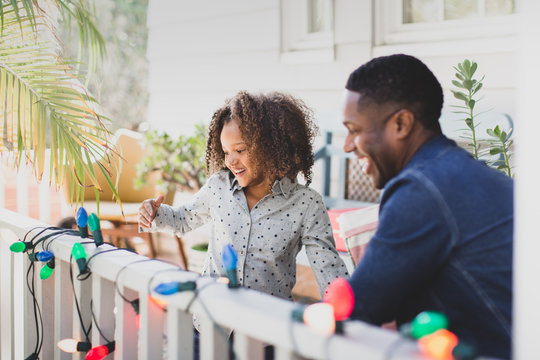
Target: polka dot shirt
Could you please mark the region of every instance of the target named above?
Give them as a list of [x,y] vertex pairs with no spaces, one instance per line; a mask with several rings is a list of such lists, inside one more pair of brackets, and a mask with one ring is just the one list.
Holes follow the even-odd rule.
[[203,275],[218,276],[225,273],[221,258],[223,246],[228,243],[232,245],[238,257],[237,270],[237,277],[242,286],[287,299],[292,299],[291,291],[296,281],[296,255],[304,245],[322,297],[329,283],[336,277],[349,277],[346,268],[336,251],[329,218],[320,194],[313,190],[287,178],[275,182],[272,188],[272,192],[259,201],[250,211],[242,188],[228,170],[224,170],[211,176],[206,183],[196,195],[191,203],[174,208],[167,205],[161,205],[149,231],[161,231],[182,234],[209,222],[213,224],[212,235],[205,264],[203,270]]

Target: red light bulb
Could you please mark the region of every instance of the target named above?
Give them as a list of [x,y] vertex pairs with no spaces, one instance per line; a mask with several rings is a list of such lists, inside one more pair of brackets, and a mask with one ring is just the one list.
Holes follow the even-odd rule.
[[331,282],[326,291],[322,302],[330,304],[333,307],[335,320],[340,321],[347,319],[350,315],[353,309],[354,305],[354,294],[347,280],[343,278],[337,278]]
[[109,353],[114,351],[115,347],[115,343],[114,341],[105,345],[101,345],[90,349],[86,355],[86,360],[100,360],[106,357]]
[[86,356],[86,360],[100,360],[107,356],[109,352],[106,346],[104,345],[100,345],[89,350]]

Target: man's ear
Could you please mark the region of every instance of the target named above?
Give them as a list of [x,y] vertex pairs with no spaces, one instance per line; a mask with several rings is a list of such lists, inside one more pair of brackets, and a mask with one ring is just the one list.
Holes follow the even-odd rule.
[[404,139],[410,135],[415,125],[416,121],[414,113],[407,109],[402,109],[395,114],[391,120],[395,135],[397,139]]

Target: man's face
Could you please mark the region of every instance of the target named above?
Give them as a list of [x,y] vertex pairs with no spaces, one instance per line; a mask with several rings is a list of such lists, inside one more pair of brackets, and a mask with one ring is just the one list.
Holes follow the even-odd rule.
[[395,139],[392,135],[392,127],[389,120],[393,118],[400,110],[390,106],[369,104],[359,105],[361,95],[357,92],[346,90],[344,109],[344,118],[343,123],[348,131],[344,146],[344,152],[353,152],[363,164],[362,168],[365,173],[370,176],[375,187],[381,190],[387,182],[396,175],[400,170],[398,165],[399,159],[397,144]]

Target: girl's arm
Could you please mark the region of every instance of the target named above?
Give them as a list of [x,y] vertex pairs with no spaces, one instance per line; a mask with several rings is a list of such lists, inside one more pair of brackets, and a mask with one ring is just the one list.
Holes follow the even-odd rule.
[[320,293],[322,298],[327,287],[331,281],[338,277],[348,278],[349,276],[345,264],[338,254],[336,249],[329,217],[321,197],[317,193],[304,218],[304,229],[301,240],[304,246],[318,285]]
[[188,203],[175,207],[163,204],[157,209],[156,215],[152,222],[152,226],[147,230],[153,232],[166,232],[180,234],[186,233],[207,223],[211,220],[210,206],[212,193],[208,189],[208,184],[214,181],[214,177],[210,177],[206,183],[194,196],[192,200]]

